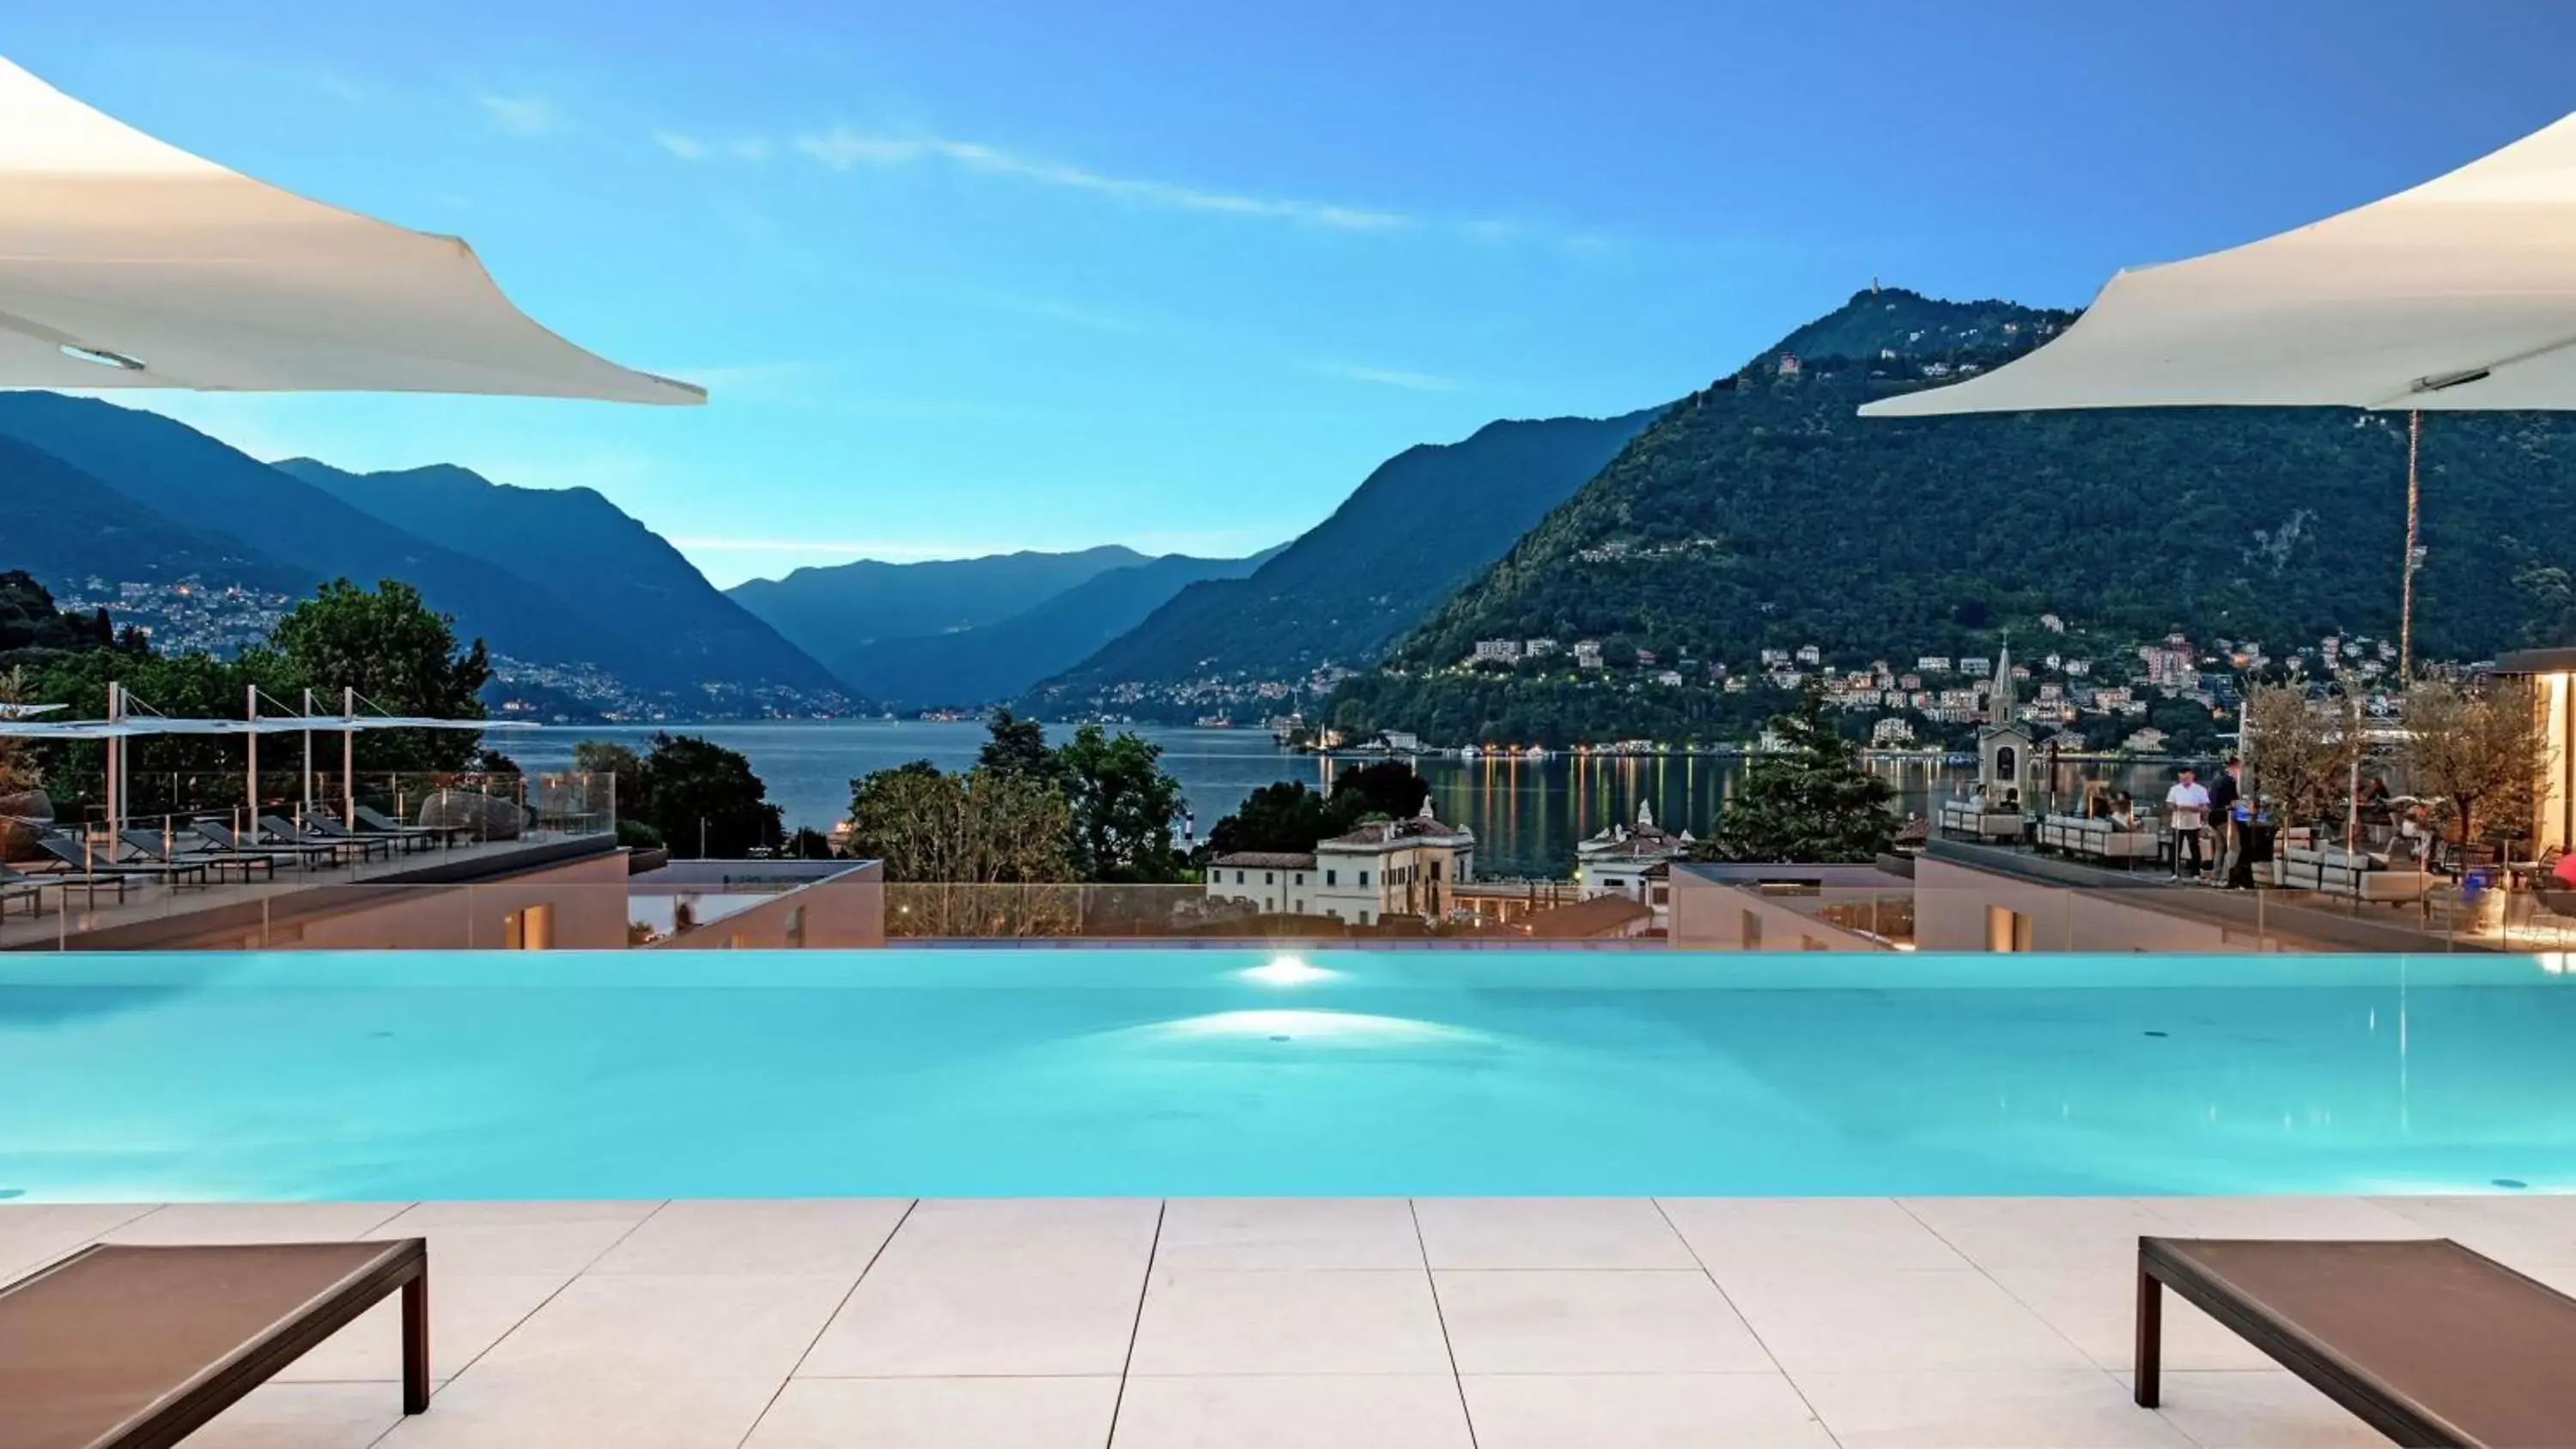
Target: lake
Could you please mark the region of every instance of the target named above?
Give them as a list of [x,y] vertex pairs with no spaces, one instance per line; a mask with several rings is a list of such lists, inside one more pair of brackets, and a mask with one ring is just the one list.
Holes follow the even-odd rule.
[[[1633,820],[1640,800],[1650,801],[1659,823],[1705,833],[1744,766],[1737,756],[1561,756],[1538,762],[1425,758],[1416,764],[1432,786],[1438,816],[1475,828],[1481,874],[1556,877],[1571,874],[1577,841],[1615,820]],[[846,816],[852,778],[921,758],[951,770],[970,767],[987,735],[982,722],[837,720],[718,723],[675,728],[744,753],[782,810],[787,826],[826,829]],[[1274,781],[1297,780],[1328,790],[1333,771],[1350,765],[1277,750],[1265,731],[1133,726],[1133,732],[1163,747],[1163,764],[1181,782],[1197,830],[1202,833],[1254,789]],[[616,740],[643,752],[657,728],[588,726],[495,733],[489,740],[529,769],[568,769],[574,744],[585,739]],[[1918,814],[1974,773],[1963,767],[1909,760],[1875,766],[1897,786],[1904,810]],[[2068,789],[2085,779],[2103,779],[2143,800],[2160,799],[2171,771],[2165,765],[2064,765]],[[1069,736],[1071,726],[1048,725],[1050,742]]]

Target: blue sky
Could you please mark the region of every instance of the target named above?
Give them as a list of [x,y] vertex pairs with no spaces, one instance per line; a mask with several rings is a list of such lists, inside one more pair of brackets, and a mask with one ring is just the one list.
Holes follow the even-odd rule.
[[904,559],[1121,541],[1150,551],[1249,552],[1317,522],[1380,460],[1412,443],[1458,439],[1492,417],[1621,412],[1694,389],[1877,277],[1937,294],[2077,305],[2115,268],[2247,240],[2425,179],[2576,109],[2576,6],[2533,4],[1666,3],[1151,4],[449,1],[434,6],[153,0],[81,7],[0,0],[6,54],[69,92],[175,143],[313,196],[471,240],[507,290],[540,320],[617,360],[702,381],[715,398],[703,411],[452,398],[152,396],[153,404],[266,457],[305,452],[361,469],[459,461],[506,483],[594,486],[680,545],[718,583],[861,556]]

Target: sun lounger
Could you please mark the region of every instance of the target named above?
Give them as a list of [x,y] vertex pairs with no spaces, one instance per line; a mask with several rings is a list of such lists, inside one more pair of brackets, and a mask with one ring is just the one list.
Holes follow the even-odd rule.
[[154,1449],[175,1444],[399,1288],[402,1296],[403,1412],[416,1415],[429,1407],[426,1240],[210,1246],[93,1246],[0,1290],[0,1449]]
[[354,811],[358,824],[379,834],[392,834],[422,839],[438,844],[450,844],[457,836],[467,833],[462,827],[446,826],[406,825],[367,806],[358,805]]
[[81,889],[90,903],[94,904],[97,892],[102,888],[112,888],[121,903],[129,881],[126,876],[91,873],[67,869],[37,873],[22,873],[0,864],[0,885],[16,890],[27,889],[38,893],[38,913],[41,913],[41,892],[49,887],[60,890],[66,898],[73,889]]
[[42,908],[42,893],[40,888],[21,879],[0,879],[0,917],[5,917],[10,901],[23,900],[28,903],[30,915],[40,915]]
[[119,839],[145,862],[169,865],[198,864],[217,874],[227,870],[238,870],[246,883],[254,869],[267,878],[274,878],[275,858],[265,853],[229,852],[208,848],[190,849],[190,834],[180,833],[165,837],[161,832],[139,828],[121,831]]
[[2159,1401],[2161,1288],[2171,1289],[2395,1441],[2413,1446],[2576,1444],[2576,1378],[2565,1367],[2576,1346],[2576,1300],[2448,1240],[2344,1241],[2226,1241],[2145,1237],[2140,1240],[2135,1402],[2153,1408]]
[[200,885],[207,879],[208,867],[201,862],[180,862],[113,860],[84,842],[58,834],[46,833],[35,837],[38,847],[57,860],[86,874],[160,878],[173,884],[193,877]]
[[336,851],[340,859],[366,860],[380,854],[390,859],[392,847],[390,842],[370,837],[332,836],[309,830],[301,830],[283,817],[265,815],[259,818],[262,827],[272,839],[294,846],[326,846]]
[[310,832],[333,839],[382,841],[390,848],[399,848],[407,852],[416,848],[427,848],[434,842],[425,837],[397,830],[390,831],[367,827],[352,828],[328,812],[316,812],[306,817],[307,828]]
[[265,854],[277,860],[306,866],[334,864],[342,854],[336,845],[328,843],[309,844],[260,841],[259,832],[236,833],[227,822],[202,818],[191,827],[198,834],[213,843],[218,849],[235,854]]

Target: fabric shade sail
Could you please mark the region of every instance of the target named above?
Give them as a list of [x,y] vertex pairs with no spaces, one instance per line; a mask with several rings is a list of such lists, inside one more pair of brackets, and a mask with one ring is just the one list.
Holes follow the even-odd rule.
[[667,404],[703,403],[701,388],[617,366],[560,338],[523,314],[502,294],[463,240],[415,231],[305,199],[175,148],[83,104],[0,58],[0,387],[339,390],[542,396]]
[[2036,351],[1971,380],[1874,401],[1860,410],[1872,418],[2080,408],[2210,405],[2327,406],[2409,411],[2576,409],[2576,115],[2441,177],[2300,229],[2193,259],[2123,271],[2108,283],[2079,321]]

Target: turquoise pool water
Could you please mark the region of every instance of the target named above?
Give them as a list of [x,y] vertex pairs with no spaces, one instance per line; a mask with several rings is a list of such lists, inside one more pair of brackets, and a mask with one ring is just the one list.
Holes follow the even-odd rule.
[[0,1191],[43,1199],[619,1197],[863,1194],[1690,1194],[2314,1192],[2576,1188],[2576,982],[2555,958],[1716,955],[1652,952],[1268,952],[1067,950],[996,951],[245,954],[0,956]]

